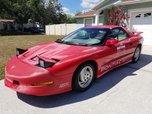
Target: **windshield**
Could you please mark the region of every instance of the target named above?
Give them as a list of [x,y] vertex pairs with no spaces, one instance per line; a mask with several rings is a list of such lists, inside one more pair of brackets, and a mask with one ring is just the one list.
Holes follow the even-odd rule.
[[80,29],[68,35],[62,39],[61,39],[56,42],[68,44],[79,45],[95,45],[103,43],[104,38],[108,31],[108,29],[94,28],[84,28]]

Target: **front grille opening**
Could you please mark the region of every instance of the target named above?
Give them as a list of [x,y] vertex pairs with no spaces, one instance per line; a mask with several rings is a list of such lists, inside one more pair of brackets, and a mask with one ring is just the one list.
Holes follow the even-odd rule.
[[13,84],[15,85],[19,85],[19,82],[15,80],[13,80]]

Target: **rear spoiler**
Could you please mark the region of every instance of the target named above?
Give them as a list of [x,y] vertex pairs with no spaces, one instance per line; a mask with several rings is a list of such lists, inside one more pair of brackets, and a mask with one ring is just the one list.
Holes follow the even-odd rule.
[[138,36],[144,32],[132,32],[134,36]]

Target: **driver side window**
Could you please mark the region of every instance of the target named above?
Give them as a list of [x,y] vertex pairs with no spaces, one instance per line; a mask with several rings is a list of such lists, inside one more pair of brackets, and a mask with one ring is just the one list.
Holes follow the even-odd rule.
[[107,36],[115,39],[119,41],[121,41],[127,39],[128,37],[127,33],[122,29],[120,28],[114,28],[116,29],[112,29],[110,34],[111,35]]
[[118,41],[121,41],[127,39],[128,37],[127,33],[123,30],[120,29],[118,36]]

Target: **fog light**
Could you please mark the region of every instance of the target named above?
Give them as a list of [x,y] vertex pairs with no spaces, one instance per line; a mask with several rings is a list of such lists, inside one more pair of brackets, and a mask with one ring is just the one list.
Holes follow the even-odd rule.
[[55,82],[52,81],[48,81],[50,82],[45,82],[32,84],[32,86],[48,86],[53,84]]

